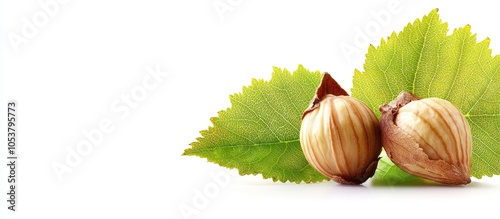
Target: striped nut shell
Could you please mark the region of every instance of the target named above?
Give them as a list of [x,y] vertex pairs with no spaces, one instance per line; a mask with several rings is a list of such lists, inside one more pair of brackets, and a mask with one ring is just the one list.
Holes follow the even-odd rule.
[[[364,182],[373,175],[376,169],[380,154],[382,149],[378,121],[373,111],[360,101],[354,98],[347,96],[347,94],[331,77],[328,73],[325,73],[321,84],[309,108],[304,113],[300,133],[300,140],[302,149],[307,160],[311,166],[319,172],[339,183],[346,184],[360,184]],[[333,89],[332,86],[338,86]]]
[[470,171],[472,144],[472,138],[470,128],[467,121],[458,108],[448,101],[440,98],[431,98],[421,99],[412,95],[411,93],[403,92],[394,101],[381,107],[382,117],[380,122],[382,133],[382,143],[390,159],[399,167],[410,174],[445,184],[470,184]]

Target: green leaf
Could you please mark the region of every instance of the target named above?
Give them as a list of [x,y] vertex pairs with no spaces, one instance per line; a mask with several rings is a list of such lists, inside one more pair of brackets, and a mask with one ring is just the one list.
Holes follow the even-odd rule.
[[253,79],[251,86],[245,87],[241,93],[230,96],[232,107],[220,112],[218,116],[211,119],[213,126],[201,132],[201,137],[191,144],[192,147],[185,150],[184,155],[195,155],[201,157],[225,167],[238,169],[241,175],[252,174],[261,174],[265,178],[271,178],[275,181],[308,182],[318,182],[327,179],[309,165],[302,152],[299,140],[299,132],[301,124],[301,116],[313,96],[321,78],[319,71],[311,72],[300,65],[297,70],[292,74],[286,70],[275,68],[270,81]]
[[465,116],[470,124],[473,137],[473,146],[471,175],[478,178],[500,174],[500,56],[492,56],[489,47],[489,38],[477,43],[476,35],[471,33],[469,25],[454,30],[450,36],[448,32],[448,25],[440,20],[438,12],[436,8],[421,20],[417,19],[414,23],[408,25],[399,34],[393,33],[387,40],[383,39],[378,47],[370,46],[367,53],[363,72],[356,70],[353,79],[352,95],[368,104],[380,118],[379,106],[392,100],[402,91],[409,91],[422,98],[431,97],[438,97],[448,100],[458,107]]
[[426,183],[424,179],[414,176],[405,172],[396,166],[387,156],[383,156],[379,161],[376,174],[373,177],[371,181],[373,185],[381,186],[404,185],[420,185]]

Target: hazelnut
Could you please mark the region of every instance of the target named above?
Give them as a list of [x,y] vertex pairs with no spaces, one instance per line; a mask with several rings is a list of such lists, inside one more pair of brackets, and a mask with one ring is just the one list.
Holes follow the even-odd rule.
[[431,98],[421,99],[407,92],[403,92],[393,101],[380,107],[382,114],[380,124],[382,135],[382,144],[389,158],[399,167],[410,174],[441,183],[448,184],[465,184],[470,183],[470,172],[472,144],[471,131],[466,119],[457,107],[448,101],[440,98]]
[[373,111],[360,101],[354,98],[347,96],[347,94],[328,73],[325,73],[310,106],[303,114],[300,132],[300,140],[302,149],[309,164],[319,172],[339,183],[346,184],[360,184],[364,182],[374,174],[382,148],[378,121]]

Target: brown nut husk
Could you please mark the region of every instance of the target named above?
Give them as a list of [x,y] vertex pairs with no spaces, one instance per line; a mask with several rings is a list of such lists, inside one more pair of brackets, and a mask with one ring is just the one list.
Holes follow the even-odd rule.
[[399,167],[410,174],[441,183],[458,185],[470,183],[470,170],[472,147],[472,138],[470,128],[467,121],[458,108],[446,100],[438,98],[429,98],[421,99],[407,92],[402,92],[395,100],[380,107],[382,114],[380,122],[383,146],[389,158]]
[[300,135],[301,146],[305,156],[310,165],[319,172],[339,183],[346,184],[361,184],[374,175],[382,148],[378,121],[373,111],[360,101],[349,96],[328,73],[325,73],[310,106],[303,114]]

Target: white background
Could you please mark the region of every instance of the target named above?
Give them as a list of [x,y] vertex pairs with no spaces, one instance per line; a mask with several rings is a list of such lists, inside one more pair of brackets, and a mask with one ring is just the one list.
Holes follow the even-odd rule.
[[[317,217],[326,218],[355,217],[416,217],[487,216],[498,212],[497,200],[500,194],[500,177],[475,180],[466,187],[425,186],[421,187],[375,187],[368,182],[360,187],[342,186],[335,183],[307,184],[274,183],[259,176],[241,176],[197,157],[182,157],[182,152],[199,136],[199,132],[211,125],[209,118],[231,105],[228,96],[251,83],[252,78],[270,79],[273,66],[295,70],[300,63],[310,70],[329,71],[348,91],[351,87],[351,78],[355,68],[361,69],[368,43],[377,45],[381,38],[401,29],[407,24],[437,8],[443,20],[448,22],[451,29],[470,24],[480,40],[490,37],[493,54],[500,53],[500,12],[488,2],[478,1],[411,1],[407,0],[383,1],[263,1],[219,1],[232,9],[219,16],[213,5],[216,0],[192,1],[90,1],[70,1],[58,4],[58,10],[22,45],[14,46],[8,38],[14,34],[23,36],[24,21],[45,13],[39,4],[50,0],[26,1],[1,0],[1,51],[2,115],[6,115],[5,108],[7,100],[18,100],[19,138],[18,203],[16,212],[6,211],[6,166],[2,164],[0,206],[4,218],[182,218],[179,206],[191,206],[198,213],[189,218],[224,218]],[[85,139],[83,132],[97,129],[102,120],[113,121],[113,131],[103,134],[103,140],[59,181],[52,167],[53,162],[64,163],[69,152]],[[143,88],[142,83],[148,76],[147,66],[169,73],[156,87],[146,91],[143,99],[127,115],[112,109],[113,103],[125,106],[120,97]],[[210,174],[229,175],[228,182],[214,191],[201,208],[192,205],[199,197],[196,192],[216,184]],[[386,23],[378,23],[373,14],[389,11],[390,3],[397,6],[397,13],[391,13]],[[354,45],[358,29],[370,35],[365,45]],[[358,52],[347,56],[341,50],[342,43],[357,47]],[[6,128],[2,117],[1,141],[5,142]],[[369,33],[363,29],[378,24]],[[0,163],[5,164],[3,148]]]

